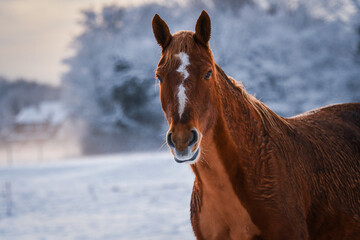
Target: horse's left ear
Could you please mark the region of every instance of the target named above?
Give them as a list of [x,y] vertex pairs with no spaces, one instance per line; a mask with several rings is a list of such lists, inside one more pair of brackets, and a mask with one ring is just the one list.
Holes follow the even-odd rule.
[[206,11],[204,10],[203,10],[197,21],[195,28],[195,38],[203,44],[207,46],[209,39],[210,41],[211,29],[211,23],[210,18]]

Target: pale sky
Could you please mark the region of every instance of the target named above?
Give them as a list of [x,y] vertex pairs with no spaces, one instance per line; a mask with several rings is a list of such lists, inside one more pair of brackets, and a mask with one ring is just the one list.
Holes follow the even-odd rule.
[[71,40],[82,30],[77,23],[81,18],[80,10],[88,8],[100,9],[102,5],[115,3],[119,5],[134,4],[141,2],[145,2],[147,0],[50,0],[0,0],[0,75],[13,79],[19,77],[36,80],[42,82],[57,85],[60,83],[60,75],[67,69],[61,62],[61,60],[73,53],[70,47]]

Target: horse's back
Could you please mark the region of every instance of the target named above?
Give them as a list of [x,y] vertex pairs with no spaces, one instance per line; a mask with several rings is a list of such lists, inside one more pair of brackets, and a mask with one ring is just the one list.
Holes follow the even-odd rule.
[[303,113],[289,118],[289,120],[295,120],[299,119],[306,120],[323,120],[330,121],[334,119],[338,120],[342,120],[345,122],[351,123],[360,128],[360,103],[346,103],[344,104],[336,104],[323,107],[309,111]]
[[[294,129],[296,138],[295,141],[299,150],[298,154],[303,156],[302,160],[308,170],[311,181],[311,197],[313,199],[310,211],[313,219],[308,219],[310,231],[313,239],[360,239],[360,103],[347,103],[328,106],[310,111],[287,119]],[[303,143],[302,147],[298,146]]]
[[333,137],[337,137],[337,142],[343,142],[349,144],[354,144],[360,152],[360,103],[347,103],[345,104],[341,104],[331,105],[320,108],[303,113],[287,119],[296,130],[303,131],[308,131],[309,135],[319,134],[319,137],[323,136],[330,138],[327,140],[334,140]]
[[331,161],[342,160],[346,167],[347,162],[353,167],[357,168],[357,174],[360,179],[360,103],[349,103],[345,104],[340,104],[332,105],[313,110],[287,119],[295,132],[295,141],[299,144],[304,143],[306,149],[312,148],[315,152],[312,157],[318,156],[322,162]]

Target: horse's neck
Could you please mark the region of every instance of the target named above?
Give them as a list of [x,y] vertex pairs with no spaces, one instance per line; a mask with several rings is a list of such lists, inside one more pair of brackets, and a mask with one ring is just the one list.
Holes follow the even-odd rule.
[[230,178],[238,178],[239,175],[246,176],[240,172],[246,171],[246,164],[253,162],[260,157],[264,142],[267,142],[271,133],[280,130],[283,124],[282,119],[261,103],[251,96],[246,93],[245,90],[235,85],[234,81],[228,78],[222,70],[218,68],[218,79],[216,87],[219,101],[217,108],[217,120],[213,128],[213,132],[207,141],[206,145],[212,146],[212,153],[204,156],[207,166],[202,163],[198,170],[199,174],[207,167],[216,171],[218,164],[221,164],[226,171]]
[[223,130],[228,137],[224,136],[224,140],[235,147],[234,151],[240,151],[245,158],[246,153],[250,153],[259,148],[259,142],[263,136],[268,134],[272,129],[272,123],[278,122],[277,116],[268,108],[253,97],[247,94],[243,88],[244,87],[237,86],[234,80],[228,78],[224,72],[218,67],[218,90],[221,101],[218,112],[219,115],[218,128]]

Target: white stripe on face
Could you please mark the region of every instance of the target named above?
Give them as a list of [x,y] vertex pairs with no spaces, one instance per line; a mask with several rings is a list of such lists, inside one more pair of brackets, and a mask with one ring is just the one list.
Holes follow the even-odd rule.
[[190,63],[189,62],[189,57],[186,53],[182,52],[180,52],[180,53],[175,56],[178,56],[180,58],[181,62],[180,66],[178,67],[177,72],[181,73],[183,75],[183,79],[181,84],[179,85],[177,97],[178,97],[179,107],[178,111],[180,119],[184,111],[187,99],[186,93],[185,92],[186,90],[184,86],[183,87],[184,82],[187,78],[189,75],[189,74],[186,68]]
[[178,109],[180,120],[181,118],[181,117],[184,111],[187,98],[186,94],[185,93],[185,89],[182,83],[179,87],[178,94],[177,94],[179,105],[179,109]]
[[189,75],[189,74],[186,68],[189,64],[189,57],[186,53],[182,52],[181,52],[175,56],[178,56],[180,58],[181,62],[180,66],[178,67],[177,72],[181,73],[182,74],[184,78],[182,79],[185,80]]

